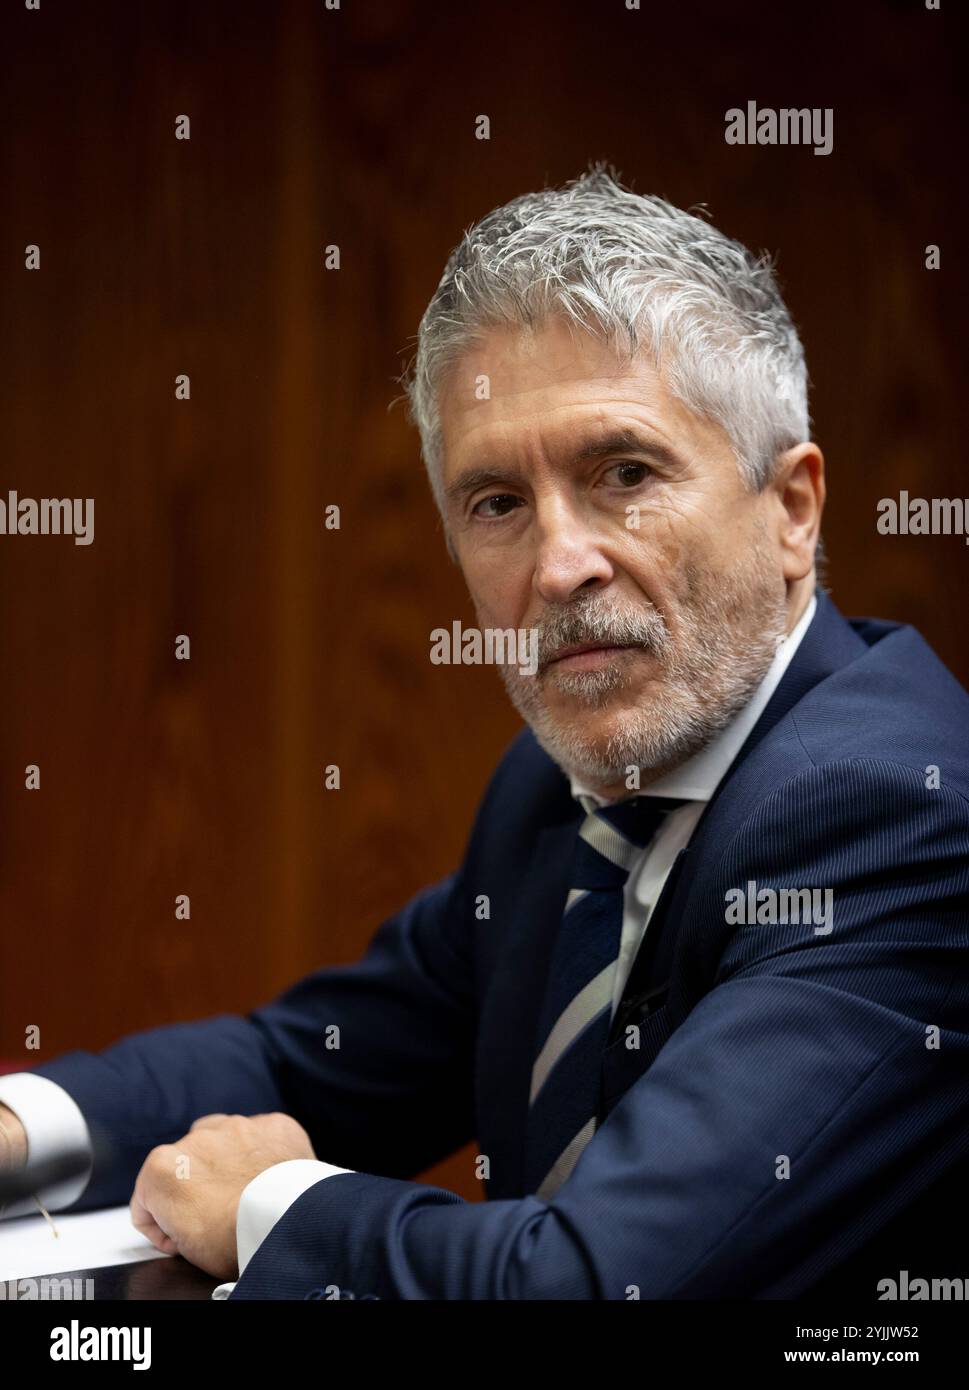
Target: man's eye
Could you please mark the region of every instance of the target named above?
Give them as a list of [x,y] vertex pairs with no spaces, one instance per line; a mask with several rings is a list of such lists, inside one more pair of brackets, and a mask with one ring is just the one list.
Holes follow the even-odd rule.
[[473,514],[487,519],[505,515],[523,500],[513,494],[494,494],[478,502],[472,510]]
[[604,478],[614,475],[613,480],[623,487],[630,488],[642,483],[650,471],[649,465],[641,462],[631,461],[622,461],[605,469]]

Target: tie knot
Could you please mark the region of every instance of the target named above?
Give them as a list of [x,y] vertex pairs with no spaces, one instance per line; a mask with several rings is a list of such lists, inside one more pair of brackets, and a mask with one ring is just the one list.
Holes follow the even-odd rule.
[[669,813],[686,803],[682,800],[660,797],[638,796],[629,800],[599,808],[589,814],[579,831],[573,866],[572,887],[589,889],[618,887],[624,882],[635,859],[642,849],[648,845]]
[[669,813],[686,803],[679,799],[640,795],[630,799],[597,809],[594,814],[618,831],[623,837],[635,845],[642,847],[648,844]]

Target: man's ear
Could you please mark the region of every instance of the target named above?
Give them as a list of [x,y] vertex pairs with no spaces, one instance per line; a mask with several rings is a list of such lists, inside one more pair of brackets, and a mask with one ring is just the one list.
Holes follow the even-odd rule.
[[779,454],[771,483],[777,502],[777,533],[784,559],[784,578],[791,582],[801,579],[812,571],[826,493],[823,455],[815,443],[807,441]]

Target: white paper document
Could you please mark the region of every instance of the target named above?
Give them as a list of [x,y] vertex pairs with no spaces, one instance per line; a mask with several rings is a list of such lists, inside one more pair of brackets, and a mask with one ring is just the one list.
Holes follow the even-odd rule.
[[51,1213],[51,1217],[58,1232],[57,1237],[42,1214],[28,1215],[0,1221],[0,1280],[36,1277],[76,1270],[128,1263],[153,1258],[172,1258],[159,1250],[132,1225],[129,1205],[72,1214]]

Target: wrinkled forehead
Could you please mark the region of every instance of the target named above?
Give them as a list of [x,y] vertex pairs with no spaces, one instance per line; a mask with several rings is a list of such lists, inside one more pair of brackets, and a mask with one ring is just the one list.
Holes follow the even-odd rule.
[[627,350],[559,318],[533,331],[507,325],[483,330],[451,364],[438,391],[443,477],[446,485],[464,468],[526,460],[529,454],[576,459],[583,449],[628,432],[632,448],[636,437],[668,449],[698,456],[723,456],[734,462],[727,435],[718,424],[697,414],[675,395],[665,377],[645,351],[631,356]]

